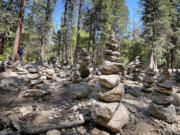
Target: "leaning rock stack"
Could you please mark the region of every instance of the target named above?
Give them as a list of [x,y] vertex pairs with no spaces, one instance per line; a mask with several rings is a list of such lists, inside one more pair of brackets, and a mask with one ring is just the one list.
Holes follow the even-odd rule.
[[154,70],[149,68],[145,71],[145,75],[143,79],[143,89],[141,89],[145,92],[149,93],[154,91],[153,85],[156,79],[156,73],[157,72],[153,71]]
[[[100,68],[100,70],[103,75],[101,75],[99,79],[99,83],[97,83],[96,90],[97,90],[96,97],[99,100],[93,100],[92,103],[91,113],[93,118],[94,122],[107,128],[108,128],[114,132],[119,132],[124,125],[129,121],[129,113],[125,106],[121,103],[120,102],[122,99],[124,95],[125,91],[124,92],[124,87],[120,82],[121,77],[120,77],[118,73],[120,72],[124,72],[124,68],[123,64],[118,63],[119,59],[120,58],[116,57],[120,55],[113,55],[116,54],[120,54],[117,52],[114,53],[114,51],[117,51],[119,45],[113,44],[115,41],[113,36],[110,37],[110,42],[113,42],[111,43],[106,43],[106,47],[108,47],[105,51],[105,59],[107,60],[108,59],[109,61],[105,61],[103,65]],[[111,52],[109,53],[106,52]]]
[[83,48],[80,50],[80,54],[78,60],[79,60],[78,63],[79,63],[77,67],[74,69],[73,74],[73,81],[74,83],[78,83],[82,81],[87,81],[90,74],[89,63],[90,65],[90,56],[88,52],[85,48]]
[[165,121],[169,123],[172,123],[176,121],[176,113],[175,106],[171,104],[173,99],[172,95],[173,93],[171,78],[170,73],[169,74],[168,69],[164,69],[158,78],[157,83],[157,87],[156,85],[155,90],[150,96],[153,101],[149,106],[148,110],[150,114],[154,117]]

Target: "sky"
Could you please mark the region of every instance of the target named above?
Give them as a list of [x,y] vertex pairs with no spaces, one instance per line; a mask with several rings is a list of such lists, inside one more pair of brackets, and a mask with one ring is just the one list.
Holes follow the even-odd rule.
[[[136,13],[139,11],[139,0],[126,0],[126,4],[129,10],[129,15],[130,23],[134,22],[132,21],[135,20],[133,21],[138,21],[140,20],[140,16]],[[64,7],[64,6],[61,1],[58,0],[56,4],[55,10],[53,14],[53,20],[55,27],[56,30],[59,29],[60,25],[60,20],[63,13]]]

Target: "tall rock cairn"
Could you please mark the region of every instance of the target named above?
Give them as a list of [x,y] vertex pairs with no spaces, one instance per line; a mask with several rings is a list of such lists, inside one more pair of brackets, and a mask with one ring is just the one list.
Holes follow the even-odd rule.
[[150,93],[154,91],[154,84],[156,80],[157,76],[156,78],[156,73],[153,69],[149,68],[147,68],[145,72],[145,76],[143,78],[143,87],[142,91],[148,93]]
[[78,64],[73,70],[73,76],[72,80],[74,83],[78,83],[84,81],[88,81],[89,79],[90,71],[89,66],[91,61],[89,53],[87,50],[88,49],[82,48],[81,47],[80,52],[78,58]]
[[99,81],[96,87],[97,92],[96,94],[96,98],[98,99],[93,100],[92,105],[91,112],[94,122],[107,128],[108,128],[114,132],[119,132],[124,125],[129,122],[129,113],[125,106],[121,103],[120,102],[122,99],[124,95],[125,91],[124,92],[124,87],[120,82],[121,76],[118,74],[124,72],[124,65],[120,63],[119,62],[119,58],[120,54],[118,51],[118,45],[113,43],[117,43],[113,35],[110,36],[110,41],[106,44],[106,48],[104,52],[105,60],[103,64],[101,66],[99,71],[103,74],[99,77]]
[[150,94],[150,96],[153,101],[149,106],[148,110],[150,114],[151,115],[156,118],[163,120],[169,123],[172,123],[176,121],[176,112],[175,107],[172,103],[171,105],[173,99],[172,94],[173,94],[172,81],[171,76],[167,68],[165,68],[160,74],[158,77],[156,85],[154,88],[154,92]]
[[140,60],[139,61],[140,56],[136,56],[134,60],[128,64],[127,68],[128,72],[128,74],[131,74],[131,72],[133,76],[133,80],[138,80],[138,81],[142,79],[140,79],[141,73],[140,75],[141,71],[141,67],[142,67]]

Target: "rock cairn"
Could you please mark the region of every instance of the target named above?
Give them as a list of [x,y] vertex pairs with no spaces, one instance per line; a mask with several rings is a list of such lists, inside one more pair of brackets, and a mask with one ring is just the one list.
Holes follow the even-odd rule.
[[133,76],[133,80],[142,80],[139,78],[141,71],[141,63],[139,59],[141,57],[137,56],[136,56],[134,60],[133,62],[132,60],[131,64],[130,62],[127,68],[128,72],[128,74],[131,74],[132,72]]
[[160,74],[158,77],[157,82],[155,88],[155,90],[150,96],[153,101],[149,106],[148,110],[150,114],[151,115],[156,118],[163,120],[169,123],[172,123],[176,121],[176,113],[175,106],[171,104],[173,99],[172,94],[173,94],[172,83],[171,77],[169,72],[167,68],[165,68]]
[[[124,65],[118,62],[119,60],[118,56],[119,58],[118,46],[117,44],[113,44],[116,42],[114,38],[114,36],[110,36],[110,42],[106,43],[107,48],[104,52],[106,61],[101,65],[100,70],[102,74],[99,78],[99,82],[97,83],[96,90],[96,98],[98,99],[94,99],[92,102],[91,114],[94,121],[94,122],[107,128],[108,128],[114,132],[119,132],[124,125],[129,121],[129,113],[125,106],[121,103],[120,102],[122,99],[124,95],[125,91],[124,92],[124,87],[120,82],[121,76],[120,78],[119,72],[124,72]],[[117,54],[118,54],[118,55],[114,55]]]
[[150,93],[154,91],[153,85],[156,80],[156,73],[153,69],[149,68],[147,68],[145,72],[145,76],[143,78],[143,89],[141,89],[145,92]]
[[118,52],[119,46],[115,43],[117,42],[112,34],[110,37],[110,42],[105,43],[106,48],[104,52],[104,59],[108,61],[115,62],[119,62],[120,60],[119,56],[120,58],[120,53]]
[[41,76],[37,68],[32,66],[27,68],[29,72],[27,75],[27,79],[31,80],[30,81],[29,87],[32,88],[41,88],[42,86],[43,80],[39,79]]
[[90,56],[88,52],[85,48],[82,48],[80,51],[80,53],[78,58],[79,62],[78,60],[78,64],[73,70],[73,75],[72,79],[73,83],[78,83],[84,81],[85,81],[85,82],[89,80],[90,71],[89,67],[90,61]]
[[180,73],[177,69],[175,72],[174,78],[176,82],[180,82]]

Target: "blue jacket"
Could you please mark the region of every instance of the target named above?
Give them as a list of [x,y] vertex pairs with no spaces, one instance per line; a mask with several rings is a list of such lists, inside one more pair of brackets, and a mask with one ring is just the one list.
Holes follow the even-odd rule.
[[21,49],[18,49],[18,53],[19,55],[23,55],[23,49],[19,48]]

